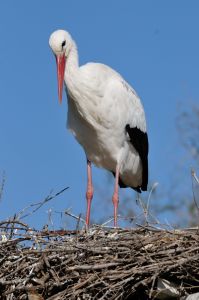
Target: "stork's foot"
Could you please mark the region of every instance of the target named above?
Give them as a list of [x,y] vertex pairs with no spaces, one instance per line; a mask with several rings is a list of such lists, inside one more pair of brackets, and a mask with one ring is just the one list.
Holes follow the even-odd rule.
[[86,197],[87,203],[86,220],[86,224],[88,228],[90,224],[90,216],[91,204],[93,196],[94,190],[93,191],[92,178],[92,174],[91,163],[87,158],[87,186]]
[[117,227],[117,223],[118,211],[118,207],[119,199],[118,192],[114,192],[112,199],[112,200],[114,207],[114,227]]
[[91,186],[90,185],[87,189],[86,195],[87,205],[86,220],[86,224],[89,228],[90,222],[90,216],[91,204],[93,196],[93,187]]
[[114,191],[112,199],[114,207],[114,227],[117,227],[117,221],[118,211],[119,195],[118,187],[119,179],[119,166],[117,166],[116,169],[115,176],[115,180]]

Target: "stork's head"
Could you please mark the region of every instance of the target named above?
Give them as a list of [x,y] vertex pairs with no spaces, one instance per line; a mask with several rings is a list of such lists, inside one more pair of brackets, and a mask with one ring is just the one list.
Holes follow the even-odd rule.
[[65,69],[66,61],[72,47],[73,43],[72,39],[69,33],[63,30],[57,30],[51,34],[49,41],[49,44],[55,56],[57,65],[58,88],[58,90],[59,100],[61,104],[62,98],[62,94],[64,78]]

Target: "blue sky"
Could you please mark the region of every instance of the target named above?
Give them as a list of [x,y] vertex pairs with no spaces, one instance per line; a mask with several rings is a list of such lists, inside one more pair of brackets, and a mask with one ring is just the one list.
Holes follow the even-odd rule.
[[[176,174],[176,167],[179,163],[179,158],[182,152],[176,128],[176,117],[182,105],[188,106],[191,100],[198,101],[199,89],[198,79],[199,61],[199,41],[198,37],[199,23],[199,1],[142,1],[120,0],[50,1],[45,0],[41,1],[1,1],[0,20],[0,138],[1,145],[0,166],[0,176],[5,171],[5,186],[1,206],[1,219],[4,219],[30,204],[44,199],[52,190],[56,192],[67,186],[71,187],[65,193],[32,217],[31,221],[34,226],[39,226],[47,221],[47,207],[59,212],[70,207],[75,214],[85,213],[86,162],[84,152],[65,127],[67,107],[65,100],[61,106],[58,103],[56,69],[55,60],[48,45],[49,36],[55,29],[65,29],[69,31],[77,43],[79,53],[80,65],[90,61],[102,62],[117,70],[134,88],[142,99],[146,112],[150,145],[150,180],[159,182],[160,192],[168,188]],[[111,194],[113,189],[105,171],[94,168],[93,172],[96,195],[93,201],[92,214],[95,218],[102,214],[106,220],[112,212]],[[189,174],[181,173],[182,180],[191,188]],[[122,191],[121,202],[124,194],[135,196],[132,190]],[[104,204],[100,192],[111,200]],[[185,159],[181,164],[187,164]]]

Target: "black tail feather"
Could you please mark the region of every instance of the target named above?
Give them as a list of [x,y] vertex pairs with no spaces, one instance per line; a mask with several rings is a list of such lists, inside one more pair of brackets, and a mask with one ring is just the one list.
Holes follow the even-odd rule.
[[[120,188],[126,188],[130,186],[125,185],[121,179],[119,177],[119,184]],[[141,189],[142,187],[142,191],[143,190],[142,186],[140,189],[139,185],[138,187],[130,187],[139,193],[141,193]],[[112,172],[112,173],[115,178],[115,172]]]

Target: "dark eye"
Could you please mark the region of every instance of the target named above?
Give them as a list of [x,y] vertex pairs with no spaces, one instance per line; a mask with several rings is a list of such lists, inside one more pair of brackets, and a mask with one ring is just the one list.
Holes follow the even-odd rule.
[[63,41],[62,44],[62,48],[66,45],[66,41]]

